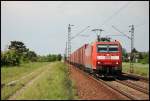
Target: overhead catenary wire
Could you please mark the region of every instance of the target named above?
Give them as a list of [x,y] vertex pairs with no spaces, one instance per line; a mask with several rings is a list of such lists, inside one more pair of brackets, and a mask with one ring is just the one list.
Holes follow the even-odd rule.
[[103,22],[101,26],[102,26],[112,19],[112,18],[118,14],[120,13],[118,12],[120,12],[129,5],[130,2],[127,3],[120,8],[114,13],[109,17],[107,18],[109,19],[107,19]]
[[114,26],[112,25],[113,28],[125,36],[129,39],[132,39],[130,37],[122,32]]
[[[118,14],[120,13],[118,12],[120,12],[129,5],[130,2],[128,2],[120,8],[114,13],[112,14],[114,15],[112,15],[105,20],[102,24],[101,27],[109,21],[115,16]],[[125,34],[125,36],[126,36],[126,35]]]
[[125,36],[120,34],[118,35],[106,35],[106,37],[111,36]]
[[144,23],[146,22],[142,23],[134,26],[136,26],[136,28],[138,28],[144,25],[148,24],[149,23]]
[[71,40],[78,36],[79,35],[83,32],[88,28],[91,26],[88,26],[82,30],[72,37],[71,36]]

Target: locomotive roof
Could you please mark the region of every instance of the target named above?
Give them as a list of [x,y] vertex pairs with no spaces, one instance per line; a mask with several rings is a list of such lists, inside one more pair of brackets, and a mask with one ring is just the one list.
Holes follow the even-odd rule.
[[116,40],[112,41],[103,41],[97,42],[97,41],[90,43],[90,45],[94,45],[95,43],[98,44],[120,44],[120,42]]
[[98,43],[101,44],[117,44],[115,43],[120,44],[119,41],[115,41],[105,42],[101,41],[103,42],[96,42],[98,45]]

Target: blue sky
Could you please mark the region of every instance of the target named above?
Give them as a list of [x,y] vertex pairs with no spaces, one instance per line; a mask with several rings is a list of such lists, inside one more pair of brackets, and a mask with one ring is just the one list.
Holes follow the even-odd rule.
[[[73,51],[81,46],[86,43],[90,43],[96,39],[96,34],[90,30],[96,28],[100,28],[105,29],[101,36],[112,35],[116,35],[120,33],[113,29],[112,26],[113,25],[126,34],[130,36],[129,32],[129,28],[128,26],[132,24],[135,25],[135,39],[134,44],[135,48],[139,51],[149,51],[149,1],[1,1],[1,49],[4,50],[6,49],[6,45],[10,44],[10,40],[16,40],[24,42],[26,46],[40,55],[46,55],[50,53],[55,54],[59,53],[63,54],[65,50],[65,46],[67,39],[67,30],[68,24],[73,24],[72,31],[72,36],[79,32],[86,27],[91,26],[81,34],[89,36],[87,37],[79,36],[72,40],[72,51]],[[127,51],[130,51],[130,40],[125,37],[117,36],[113,36],[110,38],[118,40]],[[102,26],[103,22],[105,24]]]

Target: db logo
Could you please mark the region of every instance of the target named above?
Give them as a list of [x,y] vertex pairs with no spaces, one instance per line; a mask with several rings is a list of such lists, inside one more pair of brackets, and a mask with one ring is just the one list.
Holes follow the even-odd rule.
[[105,59],[110,59],[112,57],[109,56],[105,56]]

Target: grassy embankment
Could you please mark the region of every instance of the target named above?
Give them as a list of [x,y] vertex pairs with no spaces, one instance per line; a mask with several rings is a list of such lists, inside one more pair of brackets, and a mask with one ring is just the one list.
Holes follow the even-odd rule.
[[[70,79],[69,80],[68,72],[66,67],[67,66],[62,63],[58,62],[48,65],[40,63],[39,64],[36,68],[40,67],[42,66],[44,67],[42,68],[36,69],[34,73],[22,80],[20,80],[13,86],[5,86],[1,89],[2,95],[1,93],[2,98],[0,99],[6,99],[11,95],[15,93],[18,89],[22,87],[32,79],[35,77],[39,77],[28,87],[27,87],[21,95],[16,97],[16,99],[75,99],[77,98],[75,89],[74,85]],[[7,76],[11,74],[12,78],[17,78],[22,77],[20,76],[22,74],[26,74],[21,69],[25,68],[23,67],[13,67],[15,68],[19,68],[21,72],[23,72],[20,74],[20,72],[16,70],[18,70],[19,69],[13,70],[13,68],[2,68],[1,74],[3,78],[3,82],[9,81],[10,76]],[[34,64],[27,64],[25,65],[29,65],[33,68],[34,68]],[[16,73],[14,74],[12,74],[12,71]],[[8,74],[4,74],[7,73],[9,73]],[[45,65],[47,66],[43,66],[44,65]],[[28,71],[27,69],[26,72]],[[7,70],[8,69],[10,70]],[[31,69],[30,70],[31,72]]]
[[[134,73],[142,76],[149,77],[149,64],[148,64],[134,63]],[[129,74],[130,67],[130,63],[125,63],[125,61],[122,65],[123,69],[123,72],[128,72]]]
[[[15,66],[11,67],[9,66],[5,67],[1,67],[1,86],[4,85],[2,89],[1,87],[1,99],[4,100],[2,99],[7,99],[10,95],[14,94],[16,91],[22,87],[29,81],[35,77],[41,72],[42,72],[43,69],[39,67],[42,67],[48,64],[48,62],[42,62],[44,63],[36,62],[34,63],[28,63],[22,64],[19,66]],[[12,82],[12,83],[8,86],[6,85],[9,83]],[[15,81],[13,82],[11,81]],[[17,80],[19,81],[16,81]]]
[[77,99],[75,88],[74,84],[72,82],[69,77],[67,67],[64,63],[58,62],[56,62],[52,64],[51,65],[41,76],[31,85],[19,96],[15,99],[37,99],[35,100],[40,99],[38,100],[45,99],[49,99],[66,100]]
[[11,81],[16,80],[25,75],[28,74],[42,66],[47,65],[45,64],[49,64],[49,62],[29,62],[31,63],[26,63],[22,64],[19,66],[12,66],[14,67],[10,66],[5,66],[1,67],[1,83],[5,83],[5,84]]

